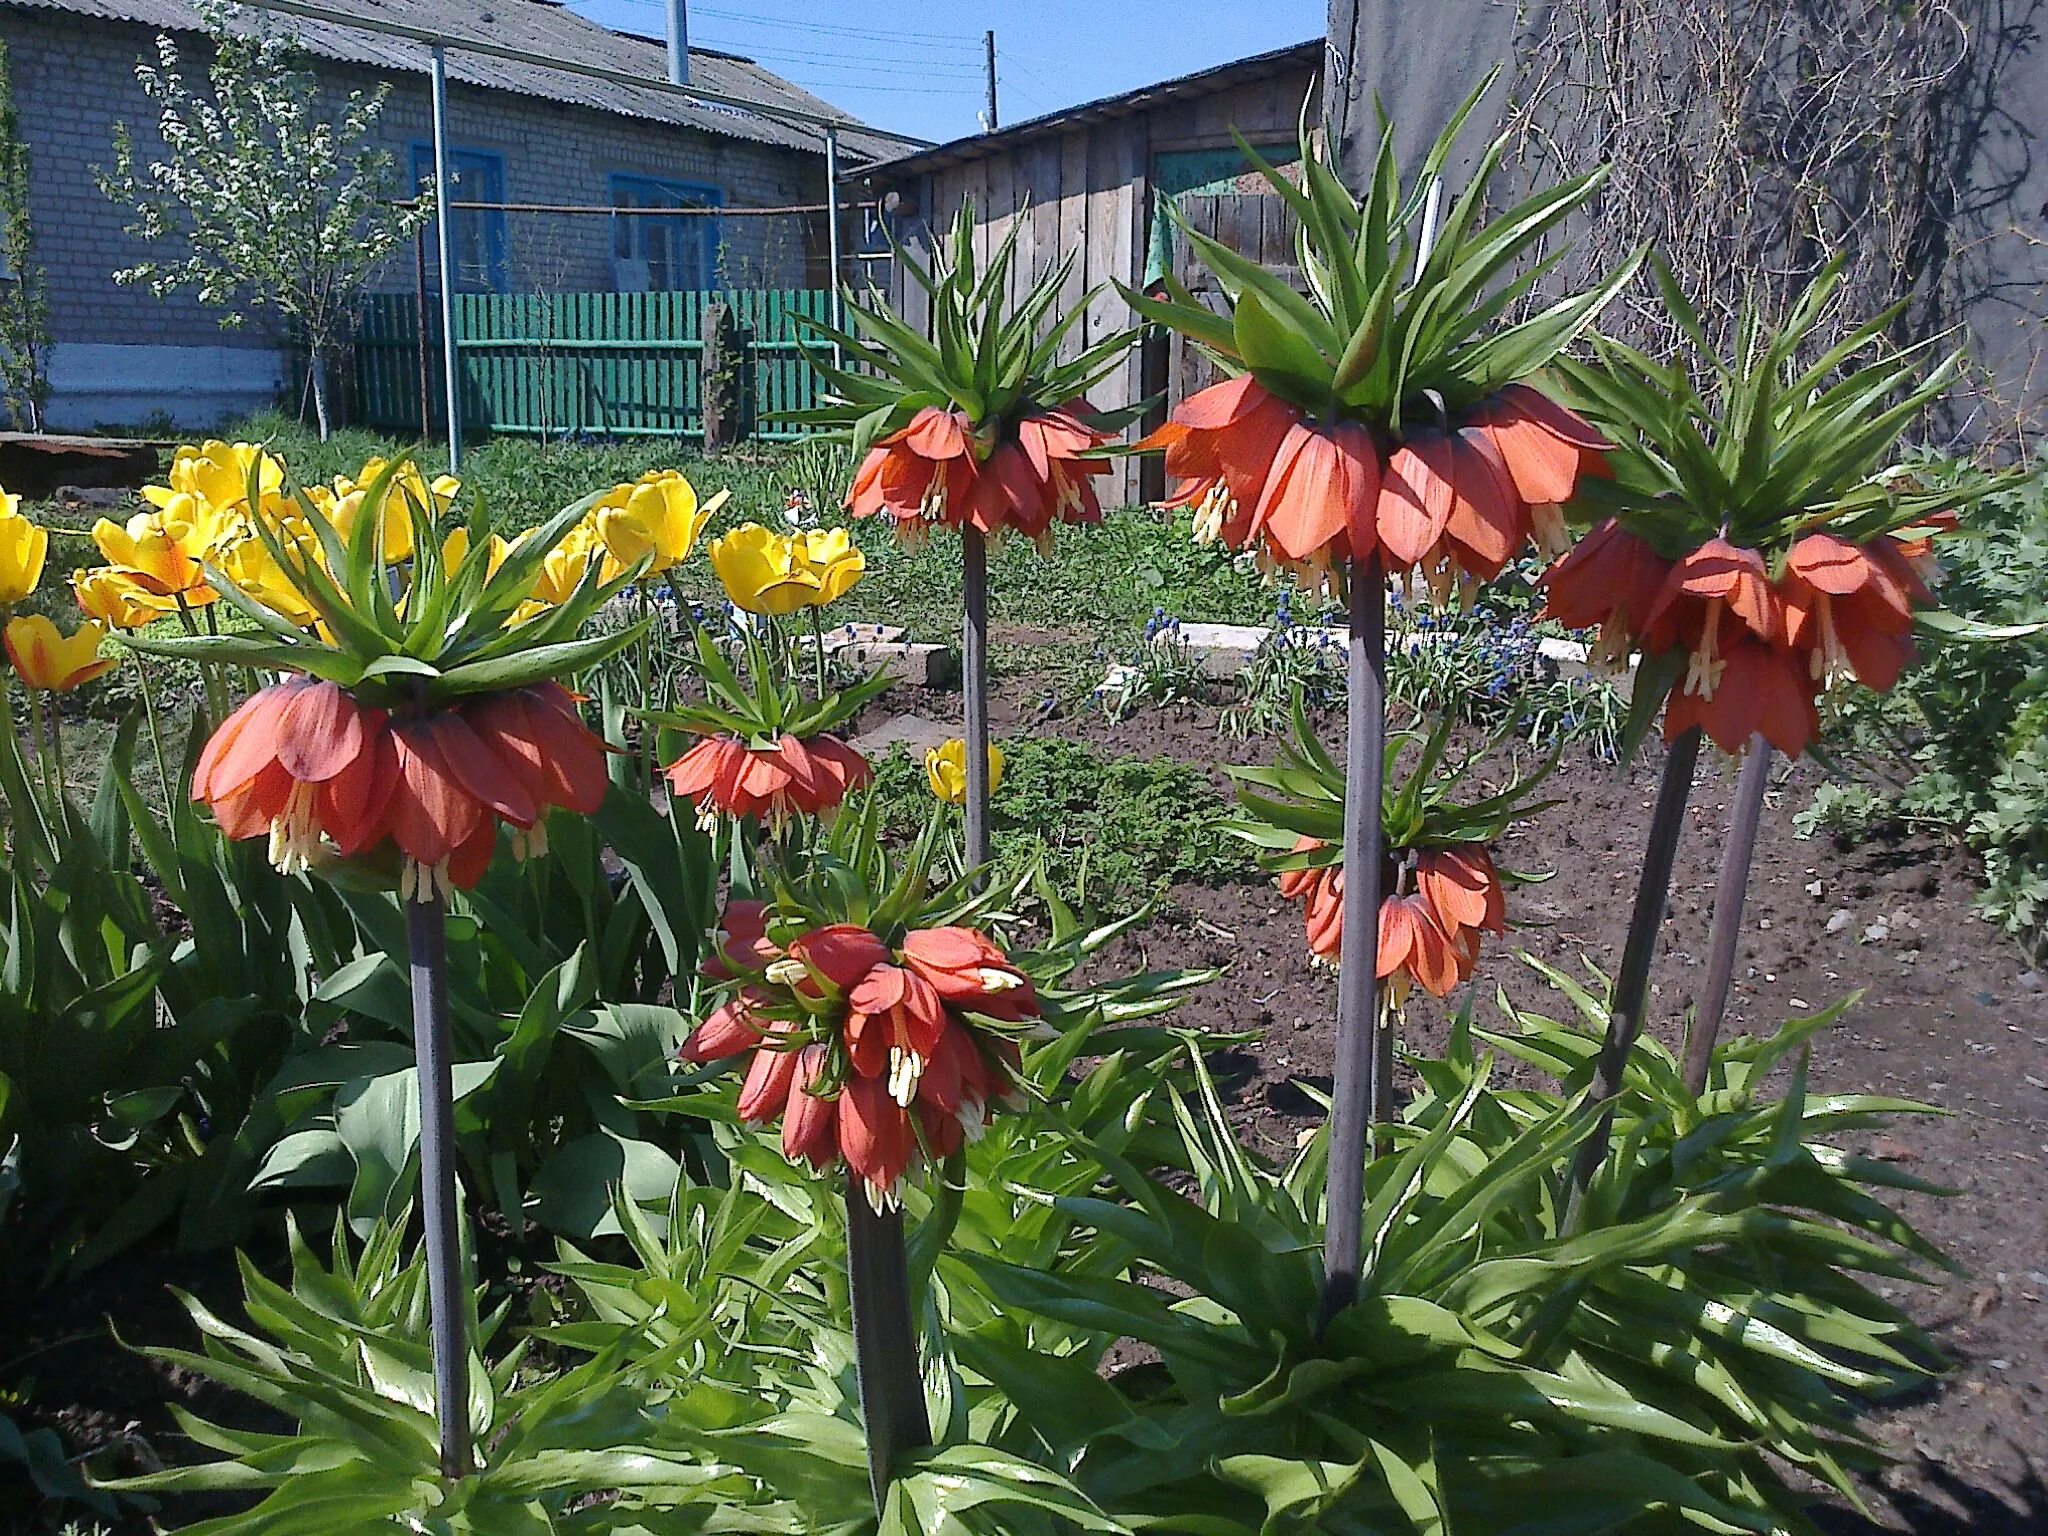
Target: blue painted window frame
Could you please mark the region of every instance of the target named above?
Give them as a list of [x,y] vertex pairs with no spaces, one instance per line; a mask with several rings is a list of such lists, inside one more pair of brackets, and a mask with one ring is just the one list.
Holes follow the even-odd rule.
[[[691,215],[668,220],[643,214],[613,220],[613,264],[614,288],[621,288],[621,261],[644,259],[647,235],[663,227],[671,234],[689,233],[696,239],[696,283],[680,283],[673,279],[659,286],[661,291],[708,291],[720,286],[717,265],[721,220],[716,216]],[[613,172],[609,178],[610,203],[615,207],[725,207],[725,192],[717,185],[641,172]],[[660,204],[647,200],[659,196],[674,201]]]
[[[509,272],[507,217],[503,210],[457,210],[454,215],[453,243],[459,253],[470,248],[472,231],[483,262],[480,270],[466,266],[458,255],[455,287],[458,292],[508,292]],[[473,146],[450,145],[451,177],[458,183],[451,201],[506,202],[505,157],[499,152]],[[413,140],[408,150],[414,188],[419,188],[433,177],[434,156],[432,143]],[[467,185],[464,178],[477,174],[479,185]]]

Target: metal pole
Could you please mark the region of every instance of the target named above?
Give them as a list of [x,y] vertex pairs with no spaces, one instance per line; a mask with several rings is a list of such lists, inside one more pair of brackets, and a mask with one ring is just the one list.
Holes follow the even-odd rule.
[[1668,746],[1621,964],[1609,1000],[1609,1021],[1597,1065],[1591,1103],[1608,1105],[1593,1133],[1581,1144],[1573,1171],[1566,1217],[1567,1230],[1577,1231],[1583,1222],[1586,1193],[1605,1156],[1612,1130],[1611,1100],[1619,1093],[1632,1045],[1643,1024],[1652,962],[1665,911],[1674,860],[1701,742],[1701,729],[1693,726]]
[[463,1290],[457,1205],[448,1001],[446,996],[445,901],[437,895],[405,901],[407,924],[419,1099],[422,1200],[427,1256],[433,1361],[442,1471],[450,1480],[466,1476],[470,1469],[466,1324],[467,1305]]
[[1385,731],[1385,577],[1378,552],[1351,567],[1346,784],[1343,824],[1343,889],[1337,1044],[1330,1126],[1322,1314],[1325,1322],[1356,1299],[1360,1285],[1364,1171],[1369,1127],[1380,1099],[1376,969],[1383,848],[1382,808]]
[[449,173],[448,93],[445,49],[437,42],[432,51],[431,94],[436,200],[437,257],[439,265],[444,381],[450,473],[459,473],[461,452],[461,423],[459,369],[455,315],[453,246],[449,201],[452,184]]
[[[839,213],[839,170],[837,129],[827,128],[824,133],[825,171],[827,186],[827,233],[831,319],[834,326],[843,330],[845,322],[842,294],[842,261]],[[831,347],[834,366],[843,366],[842,346],[836,340]]]
[[986,865],[990,856],[988,747],[987,600],[987,548],[984,533],[971,526],[963,526],[960,533],[963,565],[963,669],[966,775],[966,859],[971,868]]
[[431,440],[431,408],[432,378],[426,293],[426,265],[424,228],[416,228],[414,241],[416,289],[415,294],[415,325],[417,349],[419,403],[422,447]]
[[984,116],[984,131],[994,133],[999,126],[995,33],[993,29],[985,31],[985,64],[986,102]]
[[1687,1088],[1696,1097],[1704,1091],[1730,988],[1742,921],[1746,890],[1774,751],[1760,732],[1751,738],[1738,782],[1729,832],[1718,877],[1709,944],[1709,969],[1687,1036],[1684,1071]]
[[687,0],[666,0],[667,20],[668,78],[670,83],[677,86],[688,86],[690,77]]

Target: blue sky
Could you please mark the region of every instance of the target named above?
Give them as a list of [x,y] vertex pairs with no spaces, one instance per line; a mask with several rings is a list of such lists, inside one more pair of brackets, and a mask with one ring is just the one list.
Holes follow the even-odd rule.
[[[692,43],[743,54],[874,125],[938,141],[974,133],[982,103],[982,33],[991,26],[997,32],[999,108],[1005,124],[1319,35],[1325,24],[1324,0],[961,0],[708,0],[690,5]],[[573,9],[622,30],[660,37],[666,25],[662,0],[570,0]]]

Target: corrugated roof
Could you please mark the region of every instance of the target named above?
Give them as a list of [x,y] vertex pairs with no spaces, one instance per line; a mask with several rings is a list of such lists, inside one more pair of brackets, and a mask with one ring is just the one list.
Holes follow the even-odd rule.
[[[660,89],[642,90],[557,69],[463,52],[459,40],[469,37],[539,55],[643,75],[659,83],[666,80],[665,44],[613,31],[550,0],[320,0],[327,9],[427,29],[448,39],[448,76],[460,83],[762,143],[817,150],[817,133],[745,109],[691,100]],[[852,157],[875,159],[902,152],[906,140],[867,127],[848,114],[747,59],[719,51],[691,50],[691,83],[710,91],[775,107],[829,116],[848,125],[840,135],[841,150]],[[426,74],[431,66],[429,45],[331,22],[272,15],[271,24],[294,35],[313,55],[383,71]],[[202,32],[205,26],[187,0],[0,0],[6,6],[128,22],[163,31]]]
[[859,178],[880,184],[926,173],[945,166],[1009,151],[1022,144],[1084,123],[1133,115],[1183,99],[1301,68],[1319,65],[1327,43],[1319,37],[1022,121],[995,132],[969,136],[861,168]]

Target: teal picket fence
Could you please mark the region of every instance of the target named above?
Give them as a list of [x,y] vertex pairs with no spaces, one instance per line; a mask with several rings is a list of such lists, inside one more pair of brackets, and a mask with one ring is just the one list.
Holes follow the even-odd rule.
[[[686,436],[702,432],[700,383],[704,311],[712,301],[726,303],[740,329],[746,435],[765,440],[791,440],[805,434],[777,414],[818,404],[818,382],[799,345],[818,345],[799,319],[829,317],[830,293],[824,290],[739,290],[718,292],[507,294],[457,294],[454,319],[464,435],[605,436]],[[371,294],[364,306],[354,352],[354,421],[376,429],[417,435],[422,429],[420,327],[414,294]],[[445,431],[438,303],[428,310],[425,423],[431,436]]]

